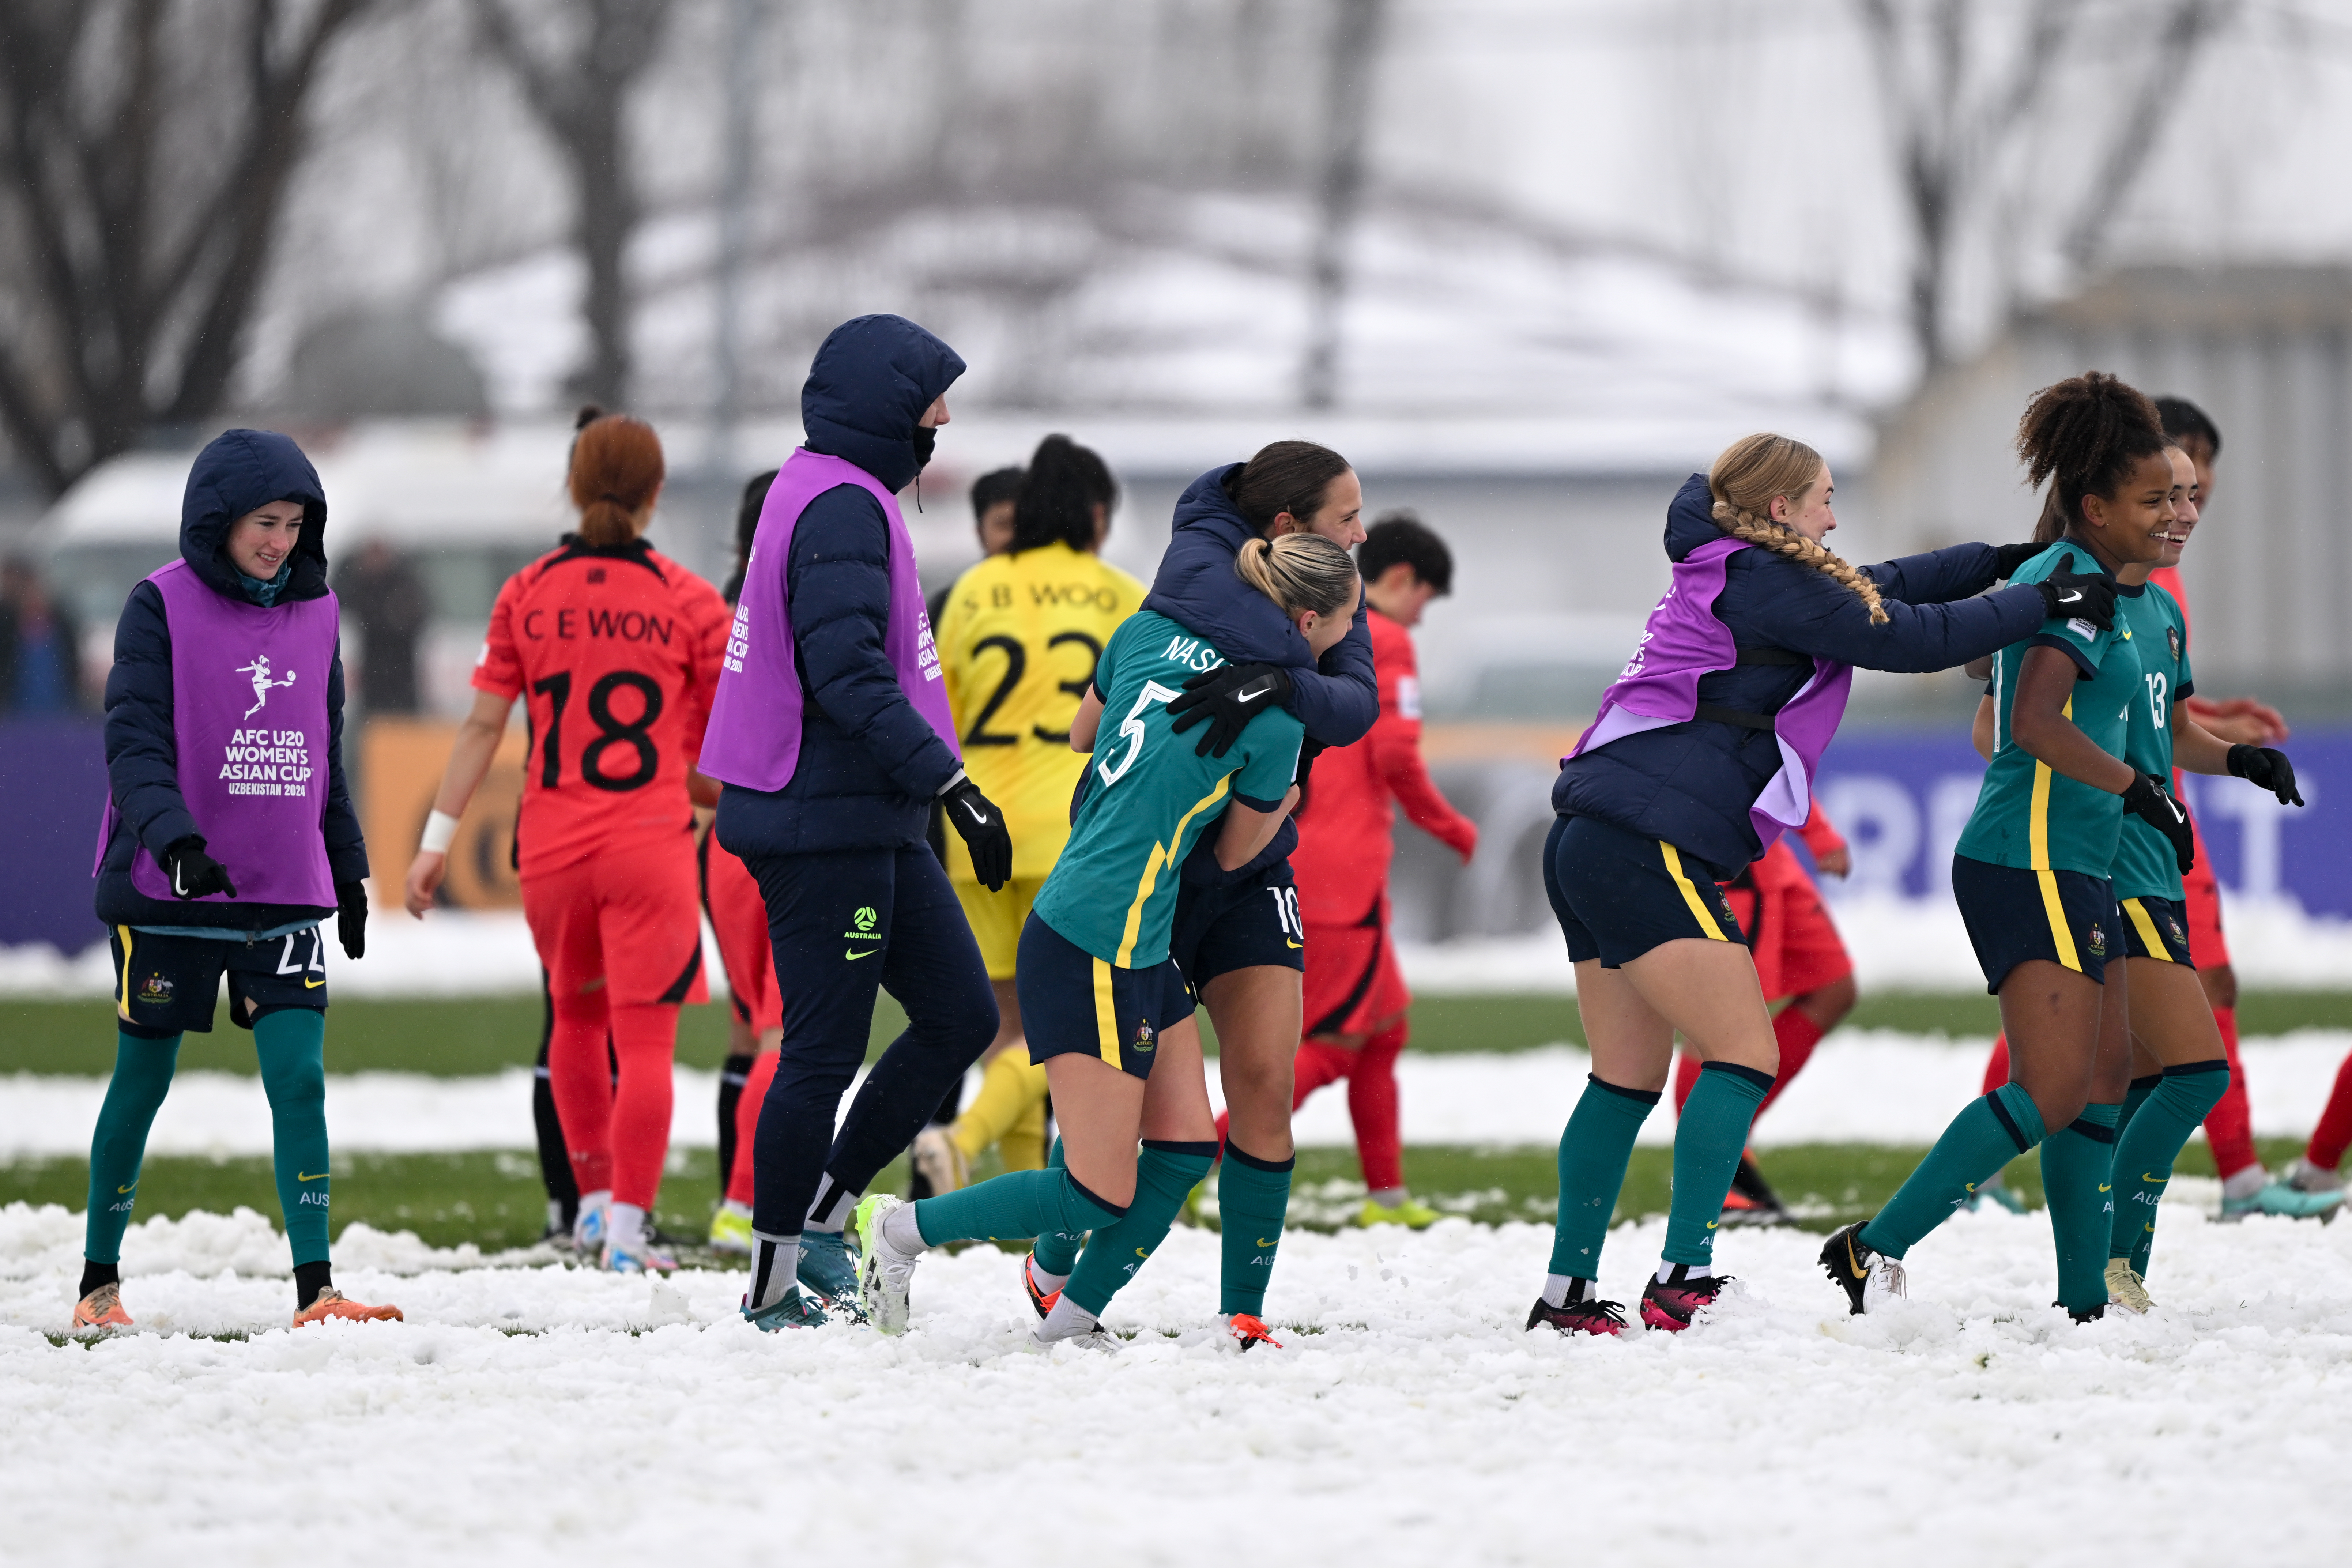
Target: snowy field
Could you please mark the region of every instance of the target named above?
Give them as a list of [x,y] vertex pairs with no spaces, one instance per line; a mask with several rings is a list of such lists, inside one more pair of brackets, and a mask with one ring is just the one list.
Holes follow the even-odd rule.
[[[137,1225],[125,1247],[129,1308],[148,1331],[89,1346],[49,1342],[70,1301],[81,1227],[61,1209],[0,1210],[0,1501],[15,1561],[220,1563],[813,1562],[894,1564],[1269,1563],[1689,1563],[1707,1552],[1741,1564],[2284,1563],[2320,1560],[2342,1540],[2335,1479],[2352,1444],[2352,1227],[2168,1217],[2156,1258],[2157,1316],[2074,1327],[2052,1307],[2048,1227],[2037,1217],[1965,1214],[1913,1253],[1913,1298],[1885,1317],[1854,1321],[1812,1264],[1819,1237],[1779,1231],[1727,1235],[1718,1257],[1742,1280],[1715,1320],[1685,1335],[1566,1341],[1518,1331],[1540,1277],[1549,1232],[1447,1222],[1429,1233],[1296,1234],[1286,1242],[1271,1309],[1286,1348],[1236,1356],[1210,1334],[1216,1238],[1180,1229],[1109,1313],[1123,1352],[1027,1354],[1015,1258],[983,1248],[923,1263],[912,1333],[894,1342],[846,1326],[765,1338],[734,1317],[741,1275],[689,1272],[662,1285],[545,1266],[488,1268],[356,1227],[339,1245],[339,1281],[362,1300],[398,1301],[407,1323],[287,1330],[282,1242],[254,1215]],[[1654,1222],[1614,1234],[1603,1285],[1630,1297],[1662,1234]]]
[[[331,937],[328,943],[331,985],[339,995],[398,997],[538,993],[541,977],[534,949],[520,912],[436,911],[425,922],[380,910],[368,924],[369,957],[357,964],[345,963]],[[1978,990],[1983,983],[1957,909],[1948,901],[1847,897],[1833,906],[1863,990]],[[2352,988],[2352,922],[2307,915],[2293,903],[2226,900],[2232,953],[2242,984],[2252,988]],[[1469,939],[1434,945],[1400,942],[1398,953],[1411,984],[1421,994],[1572,994],[1574,975],[1557,930],[1522,935]],[[110,956],[103,943],[68,960],[46,944],[0,948],[0,996],[110,995]],[[715,961],[705,965],[715,994],[724,994],[724,973]],[[706,922],[703,952],[718,951]]]
[[[1829,1143],[1930,1144],[1959,1107],[1979,1093],[1990,1039],[1950,1040],[1884,1030],[1842,1030],[1829,1037],[1806,1068],[1755,1130],[1759,1147]],[[1405,1143],[1524,1146],[1552,1144],[1582,1088],[1591,1060],[1582,1050],[1564,1046],[1505,1053],[1404,1054],[1397,1066]],[[529,1069],[466,1079],[377,1071],[330,1077],[327,1103],[331,1142],[340,1152],[420,1152],[534,1147]],[[255,1077],[207,1071],[180,1073],[154,1123],[148,1149],[156,1155],[267,1155],[271,1150],[268,1106]],[[2306,1137],[2352,1045],[2352,1030],[2312,1029],[2243,1043],[2255,1131],[2262,1136]],[[107,1081],[99,1078],[20,1074],[0,1079],[0,1159],[85,1155]],[[707,1148],[714,1142],[715,1073],[677,1068],[672,1145]],[[1293,1124],[1304,1147],[1353,1148],[1345,1094],[1335,1087],[1312,1098]],[[1672,1107],[1664,1104],[1645,1123],[1640,1142],[1659,1146],[1672,1142]],[[1223,1100],[1212,1071],[1212,1100]]]

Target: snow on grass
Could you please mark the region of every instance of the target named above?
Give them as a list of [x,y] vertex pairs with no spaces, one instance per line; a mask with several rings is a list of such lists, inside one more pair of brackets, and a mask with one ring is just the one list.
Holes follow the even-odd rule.
[[[1930,1144],[1963,1104],[1979,1094],[1990,1040],[1916,1036],[1887,1030],[1836,1031],[1755,1131],[1758,1147],[1825,1143]],[[1523,1146],[1553,1143],[1583,1087],[1591,1058],[1581,1050],[1562,1045],[1519,1052],[1405,1054],[1398,1065],[1403,1138],[1410,1144]],[[330,1077],[326,1105],[332,1146],[342,1152],[423,1152],[533,1147],[530,1068],[462,1079],[381,1071]],[[269,1110],[257,1080],[250,1076],[194,1070],[179,1075],[154,1124],[148,1149],[157,1155],[265,1155],[272,1150]],[[2243,1042],[2255,1131],[2263,1136],[2307,1137],[2352,1042],[2352,1030],[2311,1029]],[[106,1088],[104,1079],[19,1074],[0,1082],[0,1159],[83,1154]],[[672,1146],[698,1149],[714,1144],[715,1073],[677,1068],[673,1108]],[[1353,1147],[1345,1094],[1334,1088],[1312,1097],[1295,1117],[1296,1138],[1304,1147]],[[1640,1141],[1654,1146],[1671,1143],[1674,1125],[1670,1101],[1646,1121]],[[1211,1072],[1212,1100],[1223,1105],[1215,1072]],[[977,1073],[966,1083],[967,1102],[977,1090]]]
[[[1758,1565],[1864,1558],[1922,1564],[2307,1560],[2341,1535],[2330,1484],[2352,1439],[2352,1227],[2168,1217],[2151,1282],[2160,1312],[2074,1328],[2053,1308],[2047,1224],[1995,1212],[1961,1215],[1913,1252],[1913,1297],[1885,1316],[1855,1321],[1813,1265],[1820,1237],[1784,1231],[1726,1235],[1717,1258],[1740,1281],[1713,1321],[1685,1335],[1572,1341],[1519,1331],[1543,1268],[1549,1232],[1532,1226],[1291,1236],[1269,1305],[1285,1349],[1233,1354],[1210,1331],[1218,1238],[1179,1229],[1109,1312],[1124,1351],[1028,1355],[1015,1258],[986,1247],[926,1258],[916,1279],[914,1332],[893,1341],[848,1326],[762,1337],[734,1317],[740,1274],[684,1273],[664,1285],[548,1266],[471,1268],[375,1235],[345,1238],[337,1281],[359,1299],[398,1301],[407,1323],[284,1330],[291,1302],[281,1243],[250,1213],[137,1226],[126,1255],[126,1305],[149,1331],[92,1345],[51,1343],[69,1308],[80,1226],[60,1209],[0,1210],[0,1489],[13,1553],[27,1561],[410,1563],[439,1557],[525,1564],[709,1560],[1021,1565],[1053,1560],[1220,1564],[1679,1562],[1711,1547]],[[1618,1229],[1604,1261],[1604,1288],[1630,1298],[1662,1237],[1655,1223]]]

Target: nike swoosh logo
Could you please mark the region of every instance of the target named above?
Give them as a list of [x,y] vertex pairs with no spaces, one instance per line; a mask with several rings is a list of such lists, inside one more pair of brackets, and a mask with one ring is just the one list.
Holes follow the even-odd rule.
[[323,1180],[327,1179],[331,1173],[321,1173],[308,1174],[299,1173],[298,1167],[298,1183],[307,1183],[311,1181]]
[[989,823],[990,817],[967,800],[964,804],[968,811],[977,825],[984,826]]
[[1139,1258],[1144,1258],[1148,1259],[1150,1254],[1148,1250],[1138,1247],[1135,1250],[1136,1256]]
[[2107,1192],[2112,1190],[2111,1185],[2103,1184],[2098,1186],[2096,1190],[2102,1193]]
[[2160,1176],[2144,1172],[2141,1180],[2151,1184],[2161,1184],[2168,1181],[2168,1174]]
[[1255,1245],[1262,1248],[1270,1248],[1278,1245],[1278,1238],[1275,1240],[1261,1237],[1257,1239]]
[[1706,1224],[1706,1228],[1712,1230],[1717,1228],[1717,1222],[1711,1221]]
[[2064,590],[2058,596],[2058,602],[2062,604],[2072,604],[2079,602],[2083,597],[2079,590]]
[[1291,950],[1303,950],[1303,943],[1286,938],[1286,946]]
[[325,984],[325,980],[310,980],[306,976],[304,980],[305,987],[313,989],[322,987]]
[[847,961],[856,961],[873,954],[882,950],[877,948],[867,950],[862,952],[845,951],[844,958]]
[[129,1194],[134,1192],[136,1183],[131,1185],[117,1187],[118,1194]]
[[1235,693],[1234,700],[1237,704],[1253,702],[1267,693],[1271,687],[1254,689],[1244,689]]

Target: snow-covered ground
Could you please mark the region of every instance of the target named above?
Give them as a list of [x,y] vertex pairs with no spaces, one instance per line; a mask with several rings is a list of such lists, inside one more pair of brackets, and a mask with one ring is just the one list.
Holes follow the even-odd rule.
[[[1979,1087],[1990,1040],[1948,1040],[1883,1030],[1834,1033],[1755,1131],[1760,1147],[1821,1142],[1928,1144]],[[1585,1052],[1563,1046],[1512,1053],[1405,1055],[1398,1064],[1404,1140],[1411,1144],[1535,1145],[1554,1142],[1591,1065]],[[499,1075],[454,1079],[383,1072],[331,1077],[327,1100],[331,1140],[344,1152],[532,1148],[529,1070],[512,1069]],[[271,1148],[269,1111],[257,1079],[210,1071],[181,1074],[155,1122],[149,1147],[156,1154],[267,1154]],[[2307,1136],[2340,1064],[2352,1048],[2352,1030],[2309,1030],[2244,1044],[2255,1131],[2263,1136]],[[0,1158],[83,1155],[106,1084],[102,1079],[18,1075],[0,1080]],[[672,1141],[680,1147],[709,1147],[715,1140],[715,1074],[677,1069]],[[1310,1100],[1294,1123],[1299,1143],[1312,1147],[1353,1147],[1344,1093],[1329,1089]],[[1672,1110],[1662,1107],[1645,1124],[1641,1141],[1656,1146],[1672,1142]]]
[[[335,994],[377,997],[537,994],[541,973],[528,930],[518,911],[450,911],[421,922],[381,913],[369,923],[367,959],[347,963],[330,940],[330,985]],[[1957,909],[1945,900],[1864,899],[1839,904],[1839,922],[1864,990],[1976,990],[1983,984]],[[2252,987],[2352,988],[2352,922],[2307,915],[2298,906],[2274,901],[2231,900],[2227,918],[2241,983]],[[1400,956],[1411,984],[1421,994],[1572,994],[1574,976],[1557,931],[1480,938],[1433,944],[1399,943]],[[106,996],[112,987],[108,950],[101,943],[69,960],[47,944],[0,948],[0,996]],[[714,995],[725,994],[723,971],[715,962],[707,965]],[[706,925],[705,954],[717,952]]]
[[[1767,1231],[1727,1235],[1717,1257],[1741,1280],[1713,1321],[1685,1335],[1571,1341],[1519,1331],[1542,1269],[1549,1231],[1524,1226],[1290,1236],[1269,1308],[1286,1347],[1236,1356],[1210,1334],[1217,1239],[1180,1228],[1108,1314],[1130,1339],[1119,1353],[1027,1354],[1014,1257],[982,1248],[921,1265],[912,1333],[893,1341],[848,1326],[762,1337],[734,1317],[740,1274],[686,1273],[663,1285],[547,1266],[492,1268],[353,1227],[339,1247],[338,1282],[360,1299],[400,1303],[406,1323],[287,1330],[283,1243],[250,1213],[134,1226],[126,1243],[127,1305],[145,1331],[90,1346],[50,1344],[72,1296],[80,1223],[59,1208],[0,1210],[0,1494],[12,1560],[225,1563],[856,1562],[865,1564],[1255,1563],[1654,1563],[1992,1564],[2316,1561],[2341,1542],[2335,1483],[2352,1442],[2352,1227],[2168,1217],[2152,1281],[2158,1314],[2074,1328],[2053,1308],[2047,1225],[1995,1212],[1961,1215],[1914,1251],[1912,1298],[1884,1317],[1852,1320],[1812,1261],[1819,1237]],[[1628,1298],[1662,1238],[1656,1223],[1619,1229],[1604,1259],[1604,1289]]]

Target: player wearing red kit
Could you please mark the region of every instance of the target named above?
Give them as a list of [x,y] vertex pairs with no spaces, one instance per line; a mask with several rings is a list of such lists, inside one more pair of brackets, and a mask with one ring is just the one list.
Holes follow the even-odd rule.
[[580,531],[506,582],[474,678],[477,698],[456,746],[408,885],[407,907],[421,918],[442,878],[447,836],[484,773],[515,700],[526,700],[530,737],[517,835],[523,908],[550,984],[554,1021],[550,1057],[551,1085],[583,1201],[574,1234],[583,1250],[600,1247],[604,1267],[627,1272],[670,1264],[649,1247],[648,1224],[667,1150],[677,1006],[708,997],[702,976],[690,777],[707,722],[730,618],[717,590],[644,542],[665,471],[657,437],[639,420],[584,410],[571,462],[570,490],[582,514]]
[[1372,526],[1358,552],[1381,702],[1379,720],[1361,742],[1324,752],[1313,769],[1297,820],[1301,842],[1292,859],[1305,947],[1303,1038],[1295,1060],[1294,1109],[1322,1086],[1345,1079],[1368,1197],[1357,1223],[1426,1226],[1441,1216],[1411,1198],[1402,1173],[1396,1059],[1407,1042],[1410,997],[1391,939],[1388,888],[1396,807],[1468,861],[1477,843],[1477,826],[1448,804],[1429,776],[1420,751],[1421,710],[1416,659],[1411,631],[1430,598],[1450,592],[1452,557],[1441,539],[1408,513],[1393,513]]
[[[1780,1053],[1779,1075],[1754,1114],[1759,1119],[1804,1066],[1821,1039],[1850,1012],[1856,999],[1853,962],[1816,888],[1784,836],[1724,889],[1753,954],[1760,989],[1769,1005],[1788,1002],[1774,1016],[1774,1032]],[[1743,1152],[1725,1207],[1723,1223],[1781,1223],[1789,1218],[1785,1206],[1758,1170],[1751,1152]],[[1842,879],[1851,868],[1851,851],[1815,800],[1800,833],[1818,868]],[[1697,1081],[1702,1065],[1685,1051],[1678,1061],[1674,1095],[1678,1116]]]

